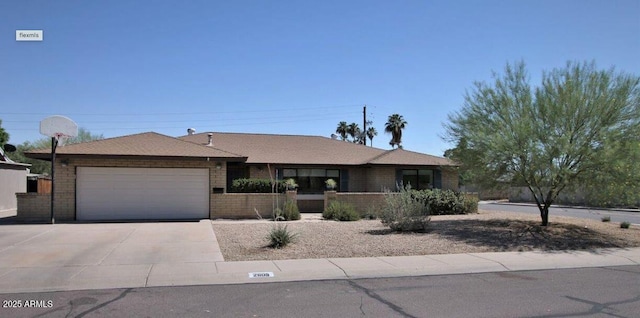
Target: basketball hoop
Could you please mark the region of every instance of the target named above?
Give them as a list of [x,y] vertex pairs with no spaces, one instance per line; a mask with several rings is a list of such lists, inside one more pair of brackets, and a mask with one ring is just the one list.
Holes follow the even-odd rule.
[[64,146],[69,139],[74,137],[63,133],[56,133],[53,138],[55,138],[57,141],[57,146]]
[[76,137],[78,133],[78,125],[70,119],[63,116],[55,115],[43,119],[40,123],[40,133],[47,136],[51,137],[52,144],[51,151],[51,223],[55,225],[54,201],[55,203],[55,159],[56,149],[58,145],[63,145],[66,140],[70,137]]

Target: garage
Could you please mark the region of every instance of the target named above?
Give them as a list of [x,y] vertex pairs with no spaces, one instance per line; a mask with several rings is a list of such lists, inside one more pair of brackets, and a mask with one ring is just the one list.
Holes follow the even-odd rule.
[[76,192],[76,219],[83,221],[110,220],[143,220],[198,219],[209,218],[209,169],[203,168],[131,168],[109,167],[77,167]]

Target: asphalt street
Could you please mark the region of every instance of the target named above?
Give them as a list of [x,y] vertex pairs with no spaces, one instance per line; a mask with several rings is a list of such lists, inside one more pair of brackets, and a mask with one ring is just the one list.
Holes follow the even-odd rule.
[[[0,294],[4,304],[0,312],[1,317],[196,317],[581,317],[585,316],[606,317],[636,317],[640,310],[640,265],[612,267],[432,276],[347,280],[305,281],[301,282],[142,288],[11,294]],[[38,305],[45,308],[25,308],[25,304]]]
[[[577,208],[554,206],[550,207],[550,221],[552,222],[553,216],[563,216],[601,220],[603,216],[610,216],[612,222],[621,222],[626,221],[631,223],[640,225],[640,212],[629,212],[613,210]],[[496,203],[480,203],[479,207],[480,209],[521,213],[525,213],[539,216],[540,212],[537,206],[529,204]]]

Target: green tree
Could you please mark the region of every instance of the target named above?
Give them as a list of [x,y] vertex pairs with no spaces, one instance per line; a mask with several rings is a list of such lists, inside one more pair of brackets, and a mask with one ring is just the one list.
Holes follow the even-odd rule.
[[348,134],[352,139],[350,140],[354,143],[361,143],[362,135],[361,130],[358,124],[354,122],[348,125],[348,129],[347,130]]
[[597,165],[609,167],[602,173],[594,173],[592,182],[587,183],[579,190],[583,192],[587,202],[590,206],[611,207],[640,207],[640,134],[635,133],[636,138],[625,138],[619,142],[610,144],[602,151],[602,155],[595,159],[600,161]]
[[4,146],[9,140],[9,135],[2,126],[2,121],[0,118],[0,147]]
[[615,165],[602,161],[615,159],[633,165],[625,155],[614,151],[629,143],[637,142],[640,129],[640,80],[638,76],[597,69],[594,63],[568,63],[565,67],[542,73],[541,85],[531,88],[524,62],[513,65],[507,64],[503,76],[494,73],[492,83],[476,82],[473,89],[466,93],[462,110],[449,115],[449,123],[445,125],[447,132],[446,139],[456,144],[465,141],[466,147],[461,147],[453,157],[467,168],[472,169],[475,183],[492,186],[503,184],[525,184],[532,193],[539,209],[543,227],[548,225],[549,207],[563,190],[595,183],[595,176],[611,173]]
[[[50,162],[44,160],[34,159],[26,157],[24,153],[38,149],[51,149],[51,138],[45,137],[32,142],[27,141],[21,144],[16,146],[17,150],[15,152],[8,154],[13,161],[23,163],[27,163],[32,165],[30,169],[32,173],[50,175],[51,170],[51,166]],[[78,137],[71,138],[65,142],[66,145],[97,140],[104,139],[103,134],[92,134],[87,130],[83,128],[78,128]]]
[[373,138],[378,135],[378,133],[375,127],[371,126],[370,125],[367,129],[366,134],[370,141],[370,146],[373,147]]
[[389,144],[393,147],[396,146],[399,148],[402,148],[401,141],[402,143],[402,132],[405,127],[408,123],[404,119],[402,115],[397,114],[393,114],[388,117],[388,121],[385,125],[385,132],[391,134],[392,138]]
[[346,121],[340,121],[338,125],[335,132],[339,135],[344,142],[347,138],[348,132],[349,127]]
[[40,139],[32,143],[27,141],[23,143],[16,146],[16,151],[8,154],[9,158],[16,162],[22,163],[26,163],[31,164],[30,170],[32,173],[50,175],[51,168],[49,162],[43,160],[27,158],[24,153],[35,149],[42,148],[46,148],[50,147],[50,140],[44,139]]
[[[467,144],[465,139],[460,139],[457,143],[456,147],[449,149],[445,150],[443,156],[456,162],[462,162],[458,159],[464,152],[468,150]],[[473,180],[475,179],[473,173],[473,169],[465,165],[461,165],[458,169],[459,183],[460,186],[472,184]]]
[[67,144],[73,144],[91,141],[104,139],[104,138],[103,134],[93,134],[89,131],[86,129],[82,127],[81,126],[78,130],[78,135],[75,137],[69,139],[64,143]]

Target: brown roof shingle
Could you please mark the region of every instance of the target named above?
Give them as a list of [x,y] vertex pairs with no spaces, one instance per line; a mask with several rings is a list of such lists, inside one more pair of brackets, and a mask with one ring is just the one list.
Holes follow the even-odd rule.
[[371,159],[368,163],[370,164],[389,165],[422,165],[445,166],[452,166],[456,165],[454,162],[447,158],[440,157],[399,149],[394,149],[385,152],[381,155]]
[[[247,157],[247,163],[294,164],[323,165],[363,165],[367,164],[380,165],[392,164],[403,165],[455,165],[448,159],[398,149],[389,151],[320,136],[286,135],[239,133],[217,133],[213,132],[213,146],[234,153],[240,154]],[[179,139],[203,145],[208,143],[208,132],[179,137]]]
[[[153,132],[142,133],[81,143],[62,146],[56,149],[56,155],[131,156],[154,157],[193,157],[229,159],[235,159],[244,160],[244,156],[204,145],[200,145],[178,139]],[[51,149],[38,149],[30,152],[26,153],[29,157],[35,158],[48,159]]]
[[[285,135],[238,133],[213,133],[213,143],[214,147],[241,154],[248,157],[247,163],[296,164],[324,164],[359,165],[364,163],[370,158],[378,155],[385,151],[352,143],[319,136]],[[208,132],[180,137],[180,139],[200,144],[208,144]]]

